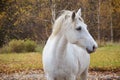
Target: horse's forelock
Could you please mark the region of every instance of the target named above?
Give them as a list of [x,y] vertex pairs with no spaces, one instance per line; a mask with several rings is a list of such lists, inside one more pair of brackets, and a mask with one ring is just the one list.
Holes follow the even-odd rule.
[[54,25],[53,23],[53,32],[51,32],[55,35],[59,32],[62,26],[60,25],[63,23],[63,19],[64,20],[66,15],[69,15],[73,12],[68,10],[67,10],[63,10],[59,12],[57,16],[57,20],[56,18]]
[[66,15],[71,13],[71,11],[67,10],[60,10],[62,11],[58,11],[56,15],[56,19],[60,17],[62,15]]

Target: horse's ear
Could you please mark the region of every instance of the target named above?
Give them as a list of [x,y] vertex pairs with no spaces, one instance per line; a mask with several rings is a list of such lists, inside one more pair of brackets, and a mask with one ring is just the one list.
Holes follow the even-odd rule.
[[81,7],[77,12],[77,16],[81,16]]
[[74,11],[72,14],[72,20],[74,21],[76,13]]

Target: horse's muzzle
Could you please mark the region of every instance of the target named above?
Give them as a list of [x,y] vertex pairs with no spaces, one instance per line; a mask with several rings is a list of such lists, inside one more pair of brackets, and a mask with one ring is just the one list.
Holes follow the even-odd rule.
[[88,50],[90,49],[86,48],[86,51],[90,54],[94,52],[95,52],[97,47],[93,46],[93,50]]

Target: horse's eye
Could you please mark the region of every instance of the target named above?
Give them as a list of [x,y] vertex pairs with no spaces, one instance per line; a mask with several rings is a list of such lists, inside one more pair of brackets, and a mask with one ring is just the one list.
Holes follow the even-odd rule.
[[79,31],[81,30],[81,27],[79,27],[77,28],[75,29]]

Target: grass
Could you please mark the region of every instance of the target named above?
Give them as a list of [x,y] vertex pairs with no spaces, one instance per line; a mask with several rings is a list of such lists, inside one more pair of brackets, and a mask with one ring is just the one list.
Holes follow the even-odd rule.
[[[15,72],[30,70],[33,70],[42,69],[42,59],[41,61],[42,55],[40,53],[36,52],[37,53],[12,53],[4,54],[0,54],[0,73],[7,73],[7,74]],[[109,70],[112,71],[110,70],[114,71],[116,70],[120,71],[120,44],[110,44],[108,45],[107,45],[103,47],[98,48],[96,52],[92,54],[91,55],[91,60],[90,69],[95,70],[107,70],[107,71]]]
[[0,73],[7,73],[7,74],[15,72],[30,70],[42,69],[42,67],[41,54],[39,53],[18,53],[20,54],[16,53],[12,53],[8,54],[0,54]]
[[110,71],[108,70],[112,71],[110,70],[115,71],[120,70],[120,44],[109,44],[104,47],[101,47],[97,49],[97,51],[93,54],[91,54],[91,61],[90,68],[94,70],[104,70],[102,71],[106,70]]

